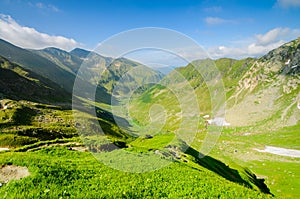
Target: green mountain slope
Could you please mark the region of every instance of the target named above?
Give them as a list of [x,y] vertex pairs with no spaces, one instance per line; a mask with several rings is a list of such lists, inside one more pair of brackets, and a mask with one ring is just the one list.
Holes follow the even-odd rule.
[[[39,51],[35,50],[28,50],[20,48],[9,43],[3,40],[0,40],[0,56],[3,56],[11,62],[18,64],[22,68],[32,72],[49,80],[54,82],[66,91],[66,92],[71,93],[73,92],[73,87],[76,76],[75,70],[77,71],[82,61],[79,57],[73,56],[67,52],[56,48],[51,48]],[[98,86],[97,89],[97,94],[96,96],[97,100],[106,103],[110,103],[111,99],[110,94],[107,93],[105,88]],[[81,89],[89,88],[93,86],[91,83],[94,80],[86,81],[82,80],[79,75],[78,80],[82,88]],[[90,73],[96,76],[99,76],[96,72],[91,70]]]
[[[210,59],[204,60],[197,60],[184,67],[177,68],[164,77],[160,83],[160,85],[156,85],[152,87],[144,93],[135,98],[133,98],[130,107],[132,111],[132,119],[143,125],[147,125],[151,123],[151,119],[147,114],[146,116],[142,113],[148,113],[154,104],[159,104],[163,106],[166,112],[166,124],[164,125],[162,130],[173,130],[178,129],[184,118],[185,118],[192,123],[197,123],[200,115],[210,114],[212,110],[212,104],[211,97],[214,93],[216,88],[213,82],[222,78],[224,84],[225,94],[227,99],[234,93],[239,80],[248,70],[253,62],[253,59],[234,60],[232,59],[224,58],[215,61]],[[216,66],[223,77],[218,77],[216,73],[211,73],[207,70],[207,66]],[[211,90],[208,87],[207,82],[210,82]],[[200,123],[204,124],[200,117]],[[204,78],[203,75],[207,75]]]
[[117,96],[122,96],[126,94],[131,90],[136,88],[137,85],[147,87],[146,82],[158,82],[163,78],[163,74],[139,63],[129,60],[125,58],[118,58],[113,61],[102,74],[100,79],[99,84],[106,88],[108,92],[113,93]]
[[[196,68],[205,66],[205,62],[213,62],[220,72],[224,85],[226,97],[226,120],[234,126],[265,125],[274,128],[281,127],[287,125],[293,125],[297,124],[299,116],[297,109],[300,79],[299,75],[300,55],[299,45],[300,39],[297,39],[282,46],[276,49],[259,59],[250,58],[239,60],[224,58],[216,60],[201,60],[195,61],[185,67],[178,68],[166,76],[161,82],[166,86],[162,87],[158,85],[153,87],[141,95],[139,99],[133,100],[132,109],[141,110],[141,113],[147,112],[152,105],[158,102],[167,107],[171,105],[178,106],[180,105],[175,95],[168,91],[167,87],[172,87],[177,88],[180,94],[187,84],[195,91],[192,94],[197,96],[198,103],[201,113],[209,115],[212,110],[210,96],[206,81],[213,81],[215,77],[212,73],[211,77],[206,76],[204,81],[203,75],[198,72]],[[149,118],[141,116],[136,110],[132,117],[142,123]],[[176,111],[169,114],[171,124],[168,126],[174,126]]]
[[[132,87],[136,85],[140,85],[149,80],[157,82],[164,76],[160,73],[144,66],[136,62],[123,58],[114,59],[107,57],[102,56],[94,52],[88,51],[83,49],[77,48],[69,52],[64,51],[56,48],[48,48],[41,50],[31,50],[32,52],[41,56],[45,58],[73,74],[76,75],[79,68],[83,63],[85,69],[82,74],[78,74],[78,78],[86,81],[87,86],[98,85],[97,100],[107,103],[111,103],[109,99],[114,87],[119,80],[125,75],[131,81],[122,82],[122,91],[118,90],[119,94],[121,94],[125,92]],[[85,83],[83,81],[80,85]]]
[[[242,198],[255,199],[270,198],[270,196],[226,180],[210,171],[202,167],[192,168],[188,165],[176,162],[162,169],[153,172],[137,173],[123,172],[108,167],[100,163],[89,153],[74,151],[61,147],[54,147],[32,152],[12,152],[0,154],[0,165],[5,165],[9,164],[27,166],[32,175],[19,181],[14,181],[0,188],[0,194],[5,195],[9,198],[55,198],[59,197],[66,198],[70,197],[77,198],[180,198]],[[116,155],[111,157],[111,162],[121,158]]]
[[6,58],[12,62],[16,63],[28,70],[30,70],[58,84],[66,90],[70,92],[72,91],[73,84],[75,77],[75,75],[57,65],[45,58],[33,53],[28,50],[23,49],[13,45],[5,41],[0,39],[0,55]]
[[[63,71],[74,77],[83,60],[88,64],[87,71],[88,82],[84,82],[79,74],[83,91],[87,87],[98,85],[100,101],[109,104],[112,92],[118,98],[128,94],[132,88],[137,89],[131,97],[129,106],[131,121],[126,114],[113,115],[107,105],[91,102],[85,97],[77,99],[79,104],[96,111],[96,118],[82,110],[71,110],[69,104],[48,105],[34,102],[59,93],[50,93],[48,96],[38,89],[53,89],[57,92],[64,91],[55,87],[54,83],[32,72],[37,68],[25,69],[4,59],[1,70],[4,75],[0,77],[0,87],[2,79],[3,90],[8,87],[12,90],[5,90],[4,97],[9,99],[1,99],[0,116],[0,147],[15,148],[15,152],[1,153],[0,165],[19,164],[30,167],[35,175],[17,182],[5,185],[4,189],[0,189],[0,193],[9,193],[11,197],[44,197],[67,196],[82,197],[82,191],[76,191],[79,185],[90,183],[85,190],[91,192],[90,197],[103,196],[141,197],[145,196],[170,197],[197,197],[228,198],[268,198],[270,191],[264,182],[248,169],[238,165],[230,166],[216,159],[220,151],[213,151],[213,155],[200,158],[198,150],[201,145],[206,132],[215,126],[205,127],[203,115],[211,113],[214,108],[209,96],[214,94],[207,86],[206,82],[214,82],[218,77],[223,79],[227,104],[227,113],[226,120],[239,130],[248,125],[255,127],[270,125],[276,123],[272,128],[279,128],[280,126],[297,124],[297,105],[294,101],[299,91],[299,75],[297,67],[299,58],[297,60],[298,46],[296,40],[273,51],[260,59],[249,59],[237,60],[224,58],[216,60],[197,60],[185,67],[177,68],[165,77],[161,74],[140,64],[124,58],[113,60],[94,53],[87,57],[89,52],[82,49],[75,49],[69,53],[60,49],[50,48],[38,51],[18,50],[1,44],[3,49],[12,49],[21,53],[25,58],[20,60],[27,63],[28,57],[37,56],[39,60],[50,62],[59,71]],[[95,162],[85,153],[81,153],[71,150],[74,144],[85,145],[98,157],[123,168],[133,169],[132,161],[121,154],[125,151],[138,157],[147,156],[151,162],[137,162],[143,172],[157,165],[155,160],[174,161],[171,165],[161,170],[140,175],[131,174],[109,169],[102,164],[95,166]],[[234,131],[229,127],[224,129],[226,136],[221,138],[222,149],[217,145],[216,150],[231,150],[235,152],[249,148],[249,144],[245,144],[234,137],[228,136]],[[188,144],[180,138],[180,133],[189,135],[193,130],[193,124],[198,127],[195,141]],[[209,74],[205,67],[214,64],[221,73],[222,78],[215,73]],[[33,97],[34,93],[23,94],[21,82],[38,93]],[[112,183],[99,191],[99,181],[102,177],[108,180]],[[93,131],[99,122],[105,135],[100,135]],[[123,121],[127,129],[117,125],[115,121],[116,117]],[[190,118],[178,134],[179,129],[184,117]],[[157,82],[161,80],[160,85],[142,85],[149,81]],[[15,187],[26,187],[29,192],[20,192]],[[74,121],[74,114],[83,118],[83,122]],[[229,146],[228,141],[236,143],[238,150]],[[84,129],[79,140],[77,133],[78,128]],[[31,185],[36,182],[40,182],[38,189]],[[134,138],[127,132],[132,132],[139,137]],[[157,128],[150,129],[153,123],[158,124]],[[282,121],[282,117],[287,120],[284,124],[275,121]],[[18,151],[37,150],[34,152],[20,152]],[[128,187],[120,178],[129,182]],[[63,142],[70,148],[66,151]],[[199,107],[199,114],[193,111]],[[50,148],[55,144],[63,146]],[[171,183],[166,185],[165,178]],[[220,158],[227,163],[228,159]],[[24,99],[17,95],[21,93]],[[116,150],[116,145],[122,149]],[[257,114],[260,109],[263,113]],[[46,159],[51,155],[55,157]],[[111,143],[116,144],[111,148]],[[101,173],[107,173],[104,177]]]
[[50,48],[46,48],[42,50],[30,50],[33,52],[39,55],[48,59],[67,71],[68,71],[76,75],[77,72],[82,62],[82,59],[67,52],[63,50],[51,47]]
[[[226,98],[226,110],[225,119],[230,125],[222,128],[220,136],[210,151],[210,155],[241,171],[238,165],[249,167],[266,180],[266,184],[271,188],[271,192],[282,198],[299,198],[297,177],[299,173],[299,160],[295,158],[276,155],[269,153],[258,152],[257,149],[263,149],[267,146],[282,147],[289,149],[299,149],[299,142],[297,138],[297,132],[299,132],[300,78],[299,72],[300,64],[300,38],[280,46],[259,59],[250,58],[239,60],[224,58],[216,60],[197,60],[184,67],[178,68],[163,78],[160,85],[156,85],[131,99],[129,109],[131,121],[135,128],[145,132],[140,137],[152,135],[154,140],[162,134],[173,133],[179,135],[179,131],[185,127],[187,135],[191,130],[191,126],[182,125],[185,118],[189,118],[190,124],[198,123],[198,129],[193,128],[195,137],[190,145],[199,151],[204,143],[209,143],[210,140],[204,140],[217,129],[216,124],[205,125],[205,120],[211,120],[211,113],[213,109],[210,96],[215,92],[210,93],[207,84],[222,77]],[[204,76],[206,67],[210,64],[215,65],[223,76],[217,76],[213,73],[209,76]],[[147,148],[156,147],[156,143],[151,143]],[[145,140],[137,145],[142,147]],[[201,69],[204,73],[200,74],[197,69]],[[163,142],[167,145],[170,140]],[[186,92],[189,88],[193,92]],[[199,114],[195,111],[199,107]],[[203,162],[202,166],[207,165]]]
[[296,125],[299,121],[299,112],[297,106],[300,90],[300,76],[299,72],[300,64],[300,39],[298,39],[290,42],[270,52],[261,58],[254,61],[251,66],[243,76],[239,80],[236,89],[228,100],[228,106],[227,117],[229,122],[236,126],[255,125],[262,125],[268,127],[268,129]]
[[18,100],[26,100],[38,102],[54,103],[63,102],[69,102],[70,100],[71,94],[62,89],[60,86],[50,80],[49,80],[19,66],[10,62],[4,58],[0,56],[0,94],[2,98],[8,98]]

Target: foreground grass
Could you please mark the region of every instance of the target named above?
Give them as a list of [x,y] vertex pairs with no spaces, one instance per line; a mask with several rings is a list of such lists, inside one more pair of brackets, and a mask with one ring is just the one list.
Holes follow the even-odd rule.
[[[211,156],[223,162],[233,168],[239,167],[238,165],[249,168],[259,177],[264,179],[272,194],[279,198],[299,198],[300,196],[299,182],[300,172],[299,168],[300,162],[299,158],[288,157],[259,152],[254,150],[254,148],[258,148],[262,149],[266,146],[271,146],[282,147],[290,149],[299,149],[299,140],[294,138],[297,137],[299,130],[299,124],[271,131],[266,131],[258,130],[252,127],[232,128],[233,127],[224,128],[222,133],[218,141],[213,149],[210,153]],[[199,134],[192,146],[199,150],[202,144],[201,140],[203,140],[206,133]]]
[[[196,169],[181,163],[175,162],[164,168],[153,172],[142,173],[138,174],[118,171],[110,168],[97,161],[90,153],[85,153],[67,150],[65,147],[52,147],[33,152],[12,152],[0,153],[0,165],[11,164],[28,167],[31,175],[19,181],[12,181],[0,188],[0,195],[4,198],[269,198],[269,196],[226,180],[206,169]],[[111,156],[112,160],[120,158],[117,156]]]

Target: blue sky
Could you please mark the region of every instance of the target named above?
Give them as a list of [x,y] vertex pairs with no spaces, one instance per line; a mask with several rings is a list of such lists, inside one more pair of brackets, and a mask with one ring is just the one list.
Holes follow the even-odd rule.
[[284,43],[300,36],[300,0],[253,0],[249,1],[227,0],[218,0],[214,1],[208,0],[201,1],[189,0],[184,1],[166,0],[122,0],[79,1],[57,0],[48,1],[34,0],[0,0],[0,37],[19,46],[27,48],[43,48],[47,46],[55,46],[67,50],[77,47],[92,49],[100,42],[115,34],[129,29],[145,27],[161,27],[176,30],[194,39],[210,53],[212,57],[229,57],[240,58],[250,56],[259,56]]

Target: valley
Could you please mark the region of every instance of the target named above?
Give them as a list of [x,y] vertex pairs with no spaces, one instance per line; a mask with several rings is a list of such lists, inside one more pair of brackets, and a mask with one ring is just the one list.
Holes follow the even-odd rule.
[[[21,179],[1,182],[0,193],[5,198],[247,198],[299,198],[300,161],[299,156],[300,144],[298,139],[300,130],[299,116],[300,70],[300,37],[275,49],[260,58],[247,58],[239,60],[224,58],[213,60],[196,60],[186,66],[179,67],[165,75],[144,65],[126,58],[115,59],[78,48],[69,52],[55,48],[48,48],[41,50],[22,49],[3,40],[0,43],[0,175],[9,164],[28,168],[29,175]],[[211,100],[213,93],[210,86],[219,77],[211,73],[204,77],[199,71],[205,71],[205,67],[213,63],[220,71],[224,85],[225,113],[224,117],[218,117],[218,110],[222,108],[216,101]],[[77,96],[73,89],[74,82],[82,86]],[[88,64],[87,70],[83,73],[77,72],[84,62]],[[95,100],[91,99],[88,90],[95,87]],[[219,118],[221,125],[217,122],[208,124],[208,120],[212,121]],[[208,153],[204,155],[204,147],[209,147]],[[273,153],[277,148],[284,152]]]

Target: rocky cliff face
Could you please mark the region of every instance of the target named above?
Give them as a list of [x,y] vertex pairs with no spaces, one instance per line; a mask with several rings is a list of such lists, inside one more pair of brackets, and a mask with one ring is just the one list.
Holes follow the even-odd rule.
[[299,74],[300,72],[300,65],[299,67],[300,61],[300,36],[299,38],[288,43],[278,48],[271,51],[266,55],[261,58],[261,61],[266,62],[270,62],[273,64],[277,64],[282,66],[279,72],[285,74],[292,75]]
[[271,51],[267,54],[254,62],[253,64],[245,74],[239,81],[237,89],[228,101],[228,107],[227,116],[228,120],[231,124],[239,126],[248,125],[253,125],[257,124],[262,125],[273,124],[267,128],[272,128],[276,126],[296,125],[299,121],[299,111],[297,107],[297,99],[299,98],[300,86],[300,38],[285,44],[278,48]]

